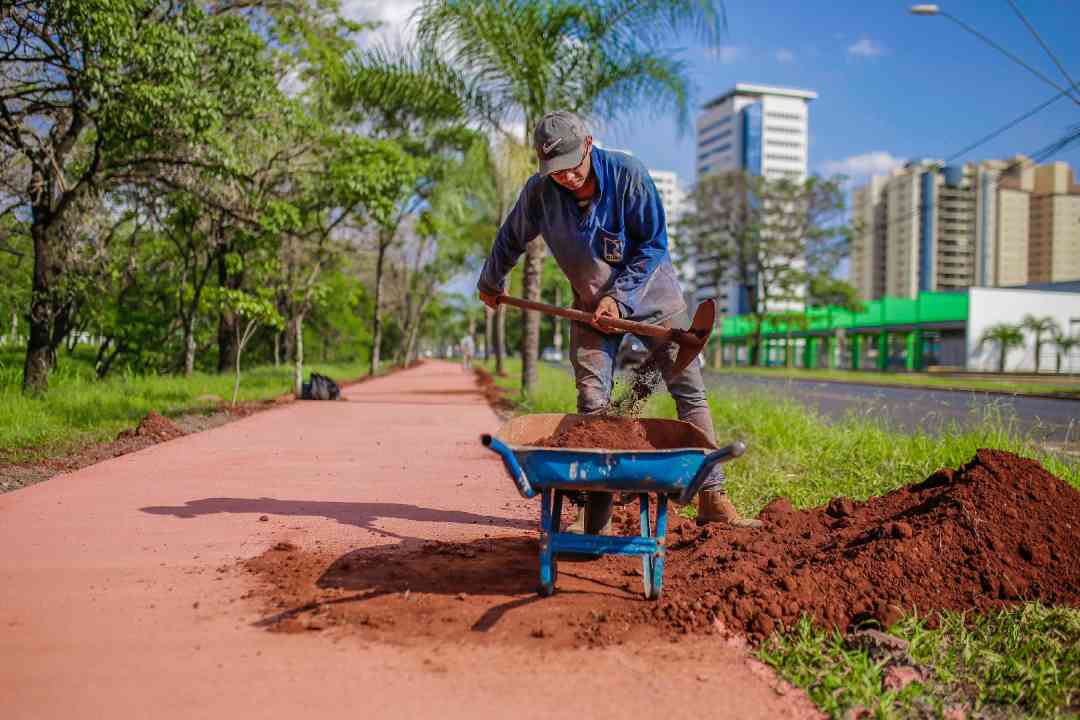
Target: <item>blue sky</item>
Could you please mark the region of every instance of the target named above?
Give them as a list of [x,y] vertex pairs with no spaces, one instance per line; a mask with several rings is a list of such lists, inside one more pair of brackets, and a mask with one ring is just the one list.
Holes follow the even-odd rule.
[[[907,13],[908,3],[877,0],[856,1],[758,2],[727,0],[728,32],[717,48],[706,48],[687,39],[681,55],[691,68],[698,104],[730,89],[737,81],[812,89],[820,95],[810,108],[810,166],[815,173],[844,172],[854,178],[872,171],[884,171],[897,162],[916,157],[945,158],[1053,96],[1057,91],[944,17],[916,17]],[[681,138],[672,120],[641,115],[602,135],[607,145],[630,149],[652,168],[675,170],[684,184],[693,183],[694,136],[690,129]],[[1063,86],[1064,79],[1005,0],[954,0],[939,6],[987,35]],[[1064,97],[1035,116],[958,160],[974,160],[1031,153],[1064,134],[1069,126],[1080,122],[1080,106]],[[1080,0],[1019,0],[1019,6],[1074,79],[1080,81]],[[1056,156],[1080,170],[1079,142]]]
[[[820,95],[810,108],[810,170],[826,174],[843,171],[855,179],[915,157],[945,158],[1053,96],[1056,91],[944,17],[914,17],[907,12],[909,3],[890,0],[727,0],[728,31],[717,47],[704,47],[689,36],[671,42],[688,64],[695,87],[695,107],[741,82],[791,86],[814,90]],[[693,183],[694,135],[691,127],[681,135],[670,116],[656,117],[644,112],[624,118],[596,135],[607,145],[631,150],[652,168],[677,171],[684,186]],[[1005,0],[952,0],[939,5],[1026,60],[1060,85],[1065,82]],[[959,160],[975,160],[1033,152],[1064,134],[1069,126],[1080,122],[1080,106],[1064,99]],[[1075,79],[1080,81],[1080,0],[1017,0],[1018,4]],[[350,16],[386,22],[383,34],[392,35],[402,29],[418,0],[343,0]],[[1080,169],[1080,142],[1056,156]]]

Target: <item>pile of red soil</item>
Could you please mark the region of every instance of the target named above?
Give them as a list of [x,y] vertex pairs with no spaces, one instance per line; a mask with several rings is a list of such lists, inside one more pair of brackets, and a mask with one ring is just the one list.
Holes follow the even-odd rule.
[[627,450],[653,450],[658,448],[646,438],[646,426],[636,419],[610,416],[596,416],[575,424],[535,443],[539,447],[562,448]]
[[186,434],[174,422],[151,410],[139,423],[136,428],[122,431],[117,436],[117,440],[134,437],[147,438],[157,442],[163,442],[180,437]]
[[972,461],[958,470],[942,469],[923,482],[862,502],[836,497],[825,507],[798,512],[784,499],[775,500],[760,513],[766,527],[756,530],[678,523],[670,540],[664,600],[640,616],[682,631],[700,631],[721,624],[761,640],[783,623],[789,627],[805,613],[820,625],[844,630],[875,622],[886,628],[908,611],[932,616],[938,610],[989,610],[1020,601],[1036,599],[1051,605],[1080,605],[1080,493],[1035,462],[1003,451],[980,450]]

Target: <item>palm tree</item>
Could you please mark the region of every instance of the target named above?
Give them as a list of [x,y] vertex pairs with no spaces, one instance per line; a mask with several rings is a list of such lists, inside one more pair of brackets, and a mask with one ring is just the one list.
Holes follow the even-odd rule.
[[[1056,372],[1061,374],[1062,368],[1062,357],[1068,359],[1073,350],[1080,347],[1080,335],[1074,335],[1070,336],[1060,332],[1053,337],[1053,342],[1056,347]],[[1070,370],[1072,369],[1070,360]]]
[[[441,54],[447,65],[456,68],[465,81],[469,111],[474,120],[519,143],[525,140],[515,128],[523,124],[527,135],[545,113],[557,109],[570,110],[597,120],[612,120],[647,106],[657,112],[667,108],[674,109],[682,127],[686,127],[689,111],[689,79],[684,63],[659,47],[689,27],[705,42],[716,43],[725,24],[720,0],[610,0],[601,3],[588,0],[425,0],[417,12],[417,37],[423,47]],[[535,386],[539,348],[540,315],[531,311],[525,313],[522,354],[522,390],[528,394]],[[538,237],[527,249],[524,267],[524,295],[531,300],[540,300],[544,245]]]
[[1024,346],[1025,340],[1021,326],[1004,323],[1000,323],[989,327],[983,332],[978,344],[980,350],[989,342],[997,345],[999,352],[998,372],[1004,372],[1007,355],[1010,349]]
[[1042,339],[1044,332],[1053,338],[1060,334],[1060,328],[1054,319],[1050,316],[1036,317],[1032,314],[1028,314],[1023,317],[1020,327],[1023,329],[1033,333],[1035,338],[1035,372],[1038,373],[1040,369],[1040,365],[1042,344]]

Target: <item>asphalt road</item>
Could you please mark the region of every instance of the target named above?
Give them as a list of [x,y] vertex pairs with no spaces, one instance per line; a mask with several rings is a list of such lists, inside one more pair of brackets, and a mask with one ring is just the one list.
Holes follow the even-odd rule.
[[759,390],[779,394],[813,407],[829,418],[840,419],[851,413],[862,414],[883,420],[898,429],[909,432],[919,429],[942,432],[957,426],[969,427],[989,415],[1013,423],[1018,431],[1029,434],[1044,444],[1072,451],[1080,449],[1080,401],[1021,396],[1009,396],[973,391],[929,389],[792,379],[772,378],[708,372],[705,377],[709,388],[719,392],[733,391],[740,392]]

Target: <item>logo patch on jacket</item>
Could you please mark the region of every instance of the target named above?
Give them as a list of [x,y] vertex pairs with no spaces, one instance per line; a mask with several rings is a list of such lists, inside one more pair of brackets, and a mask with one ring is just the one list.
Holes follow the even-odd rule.
[[603,257],[607,262],[614,263],[622,262],[623,256],[623,243],[621,237],[605,234],[602,236],[603,248]]

